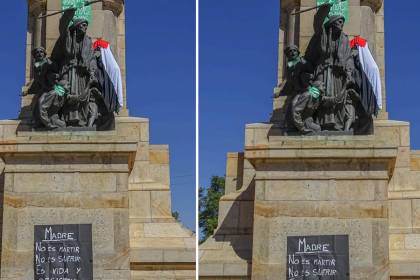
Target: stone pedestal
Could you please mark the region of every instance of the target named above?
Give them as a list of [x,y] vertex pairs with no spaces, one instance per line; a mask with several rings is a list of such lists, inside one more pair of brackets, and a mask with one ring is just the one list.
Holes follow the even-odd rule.
[[[393,172],[401,139],[401,128],[406,128],[407,124],[401,123],[392,123],[393,127],[377,127],[377,134],[373,136],[293,137],[275,136],[275,128],[262,125],[248,126],[247,131],[248,140],[245,155],[256,169],[252,269],[252,279],[287,279],[287,236],[349,235],[350,279],[389,279],[388,226],[388,184]],[[261,136],[263,131],[267,132],[268,138]]]
[[[404,245],[396,241],[415,236],[392,235],[392,231],[402,232],[402,228],[396,229],[396,223],[404,224],[404,231],[408,231],[404,221],[411,219],[411,209],[401,207],[408,200],[389,203],[390,190],[401,187],[402,182],[408,182],[410,157],[409,144],[409,126],[406,122],[386,121],[376,121],[375,134],[368,136],[312,136],[284,137],[273,124],[251,124],[246,127],[245,154],[228,154],[228,170],[236,170],[227,182],[242,181],[243,185],[239,189],[228,185],[226,194],[220,202],[219,225],[214,235],[200,247],[200,279],[286,279],[287,251],[287,236],[349,235],[350,279],[376,279],[383,280],[402,275],[393,273],[397,268],[413,274],[414,265],[402,264],[404,251],[414,257],[414,250],[396,251]],[[412,165],[417,162],[412,151]],[[393,258],[401,260],[397,266]]]
[[0,147],[0,155],[4,162],[2,240],[1,279],[34,279],[34,225],[88,224],[92,226],[93,271],[94,279],[130,279],[129,238],[129,202],[128,179],[133,166],[138,143],[140,139],[140,132],[123,137],[115,132],[19,132],[17,121],[2,121],[0,125],[1,136]]
[[16,280],[34,279],[34,226],[41,225],[92,224],[93,279],[109,280],[166,279],[195,279],[195,235],[180,225],[171,215],[169,176],[169,152],[167,146],[149,144],[149,124],[147,119],[137,118],[117,118],[116,130],[107,132],[80,131],[58,132],[35,132],[21,131],[21,121],[0,121],[0,154],[3,169],[1,175],[2,194],[1,255],[1,279]]

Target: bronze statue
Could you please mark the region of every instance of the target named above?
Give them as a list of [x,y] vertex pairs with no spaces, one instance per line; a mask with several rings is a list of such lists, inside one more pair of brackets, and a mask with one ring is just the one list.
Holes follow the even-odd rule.
[[286,70],[286,78],[284,82],[280,86],[280,95],[289,96],[294,96],[302,89],[301,74],[305,72],[311,72],[311,68],[308,63],[304,57],[300,56],[300,52],[297,46],[293,45],[289,45],[285,50],[285,55],[287,59]]
[[62,109],[65,101],[65,97],[69,91],[69,86],[67,80],[56,80],[53,87],[48,91],[42,94],[39,99],[37,104],[37,108],[39,113],[39,119],[46,129],[51,129],[62,128],[66,127],[66,123],[61,119],[59,114],[61,109]]
[[300,93],[306,89],[305,82],[303,79],[307,74],[312,72],[312,68],[306,60],[300,55],[300,51],[296,45],[289,45],[284,52],[287,59],[286,74],[286,78],[280,86],[279,95],[287,96],[285,103],[285,116],[283,127],[289,128],[294,126],[293,122],[292,113],[292,104],[295,97]]
[[[286,135],[342,134],[364,135],[373,133],[373,115],[377,115],[380,107],[378,100],[380,96],[380,88],[378,89],[379,70],[366,46],[367,41],[359,36],[350,41],[343,31],[345,20],[344,16],[338,15],[330,15],[332,6],[344,0],[338,0],[321,4],[316,7],[303,10],[295,13],[303,13],[314,9],[318,9],[314,17],[314,34],[309,43],[304,56],[301,57],[297,46],[291,45],[284,50],[287,61],[284,81],[279,85],[280,91],[276,97],[285,96],[286,98],[282,111],[285,112],[280,124]],[[363,54],[364,63],[362,68],[361,57],[358,52],[359,47]],[[369,67],[370,77],[365,72],[363,67]],[[370,80],[374,81],[375,89]]]
[[293,101],[292,110],[293,123],[300,133],[305,134],[313,134],[321,132],[321,126],[314,121],[314,115],[320,104],[323,97],[325,93],[325,89],[324,85],[322,81],[315,81],[307,84],[306,90],[303,90],[301,93],[297,94]]
[[[34,129],[42,128],[47,130],[83,127],[99,130],[108,130],[114,128],[114,112],[118,112],[119,107],[113,103],[112,107],[104,101],[103,89],[104,79],[104,68],[101,62],[101,50],[93,48],[92,39],[86,34],[89,23],[86,19],[74,18],[77,8],[68,8],[63,11],[59,26],[60,35],[54,47],[50,58],[48,58],[45,48],[40,47],[33,49],[33,63],[34,77],[28,93],[34,94],[33,108]],[[85,4],[87,5],[98,1],[93,1]]]
[[320,7],[314,18],[314,34],[311,39],[305,54],[305,58],[315,67],[314,79],[318,81],[322,81],[325,86],[326,92],[316,117],[323,130],[340,131],[346,131],[351,129],[345,120],[354,118],[347,115],[353,113],[348,109],[349,105],[349,100],[347,94],[347,88],[353,81],[352,74],[354,70],[354,63],[348,37],[343,31],[344,24],[345,20],[343,16],[332,16],[327,19],[329,13],[332,6],[331,4]]
[[41,47],[36,47],[32,52],[33,74],[34,77],[29,87],[29,94],[41,94],[49,89],[50,83],[48,80],[48,72],[51,68],[52,62],[47,56],[45,48]]
[[96,81],[95,73],[96,69],[96,61],[92,47],[92,39],[86,34],[88,26],[88,22],[84,19],[77,19],[73,20],[77,8],[66,10],[60,20],[60,36],[55,45],[52,54],[51,59],[57,63],[59,74],[62,78],[68,82],[69,88],[69,93],[62,112],[62,117],[68,126],[81,127],[87,126],[91,124],[88,119],[90,114],[89,98],[90,90],[94,85]]
[[361,67],[357,50],[353,45],[363,41],[354,39],[351,45],[347,35],[343,31],[345,19],[342,15],[329,15],[333,3],[325,3],[318,6],[318,10],[314,17],[314,34],[309,43],[304,56],[300,56],[298,47],[291,45],[285,49],[285,55],[287,59],[285,80],[280,86],[279,96],[287,96],[283,107],[285,123],[280,124],[288,135],[299,134],[327,134],[331,133],[358,134],[369,134],[373,132],[373,120],[372,115],[378,115],[378,106],[375,94]]

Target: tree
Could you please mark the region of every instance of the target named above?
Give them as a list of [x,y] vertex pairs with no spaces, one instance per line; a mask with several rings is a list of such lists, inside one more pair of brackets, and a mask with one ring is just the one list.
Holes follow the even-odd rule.
[[214,231],[217,227],[218,222],[219,202],[220,198],[224,195],[225,187],[225,177],[213,176],[212,175],[210,187],[206,188],[200,187],[199,192],[199,224],[201,232],[201,242],[205,241]]

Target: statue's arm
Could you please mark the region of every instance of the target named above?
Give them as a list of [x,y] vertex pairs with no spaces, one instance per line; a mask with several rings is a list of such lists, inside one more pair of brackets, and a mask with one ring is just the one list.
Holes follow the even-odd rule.
[[70,24],[75,14],[77,9],[75,8],[66,9],[63,15],[60,20],[59,27],[60,34],[63,35],[67,34],[67,31]]
[[327,4],[329,5],[322,6],[319,8],[314,17],[314,24],[313,22],[314,31],[316,34],[320,34],[323,30],[323,28],[325,20],[328,16],[332,6],[331,4]]

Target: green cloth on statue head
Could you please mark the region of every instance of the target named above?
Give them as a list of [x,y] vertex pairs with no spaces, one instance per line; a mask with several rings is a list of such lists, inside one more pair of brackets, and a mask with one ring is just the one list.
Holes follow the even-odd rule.
[[70,27],[74,28],[74,27],[78,25],[74,23],[80,19],[84,19],[89,23],[93,22],[92,21],[92,7],[91,5],[85,6],[86,3],[85,0],[53,0],[56,1],[61,1],[62,10],[64,10],[70,8],[75,8],[77,9],[73,18],[72,22],[70,22]]
[[329,17],[325,24],[326,26],[330,26],[331,25],[336,21],[340,19],[343,19],[345,23],[345,17],[342,15],[333,15]]
[[349,20],[349,0],[316,0],[316,5],[318,6],[327,3],[332,4],[331,8],[330,9],[329,16],[325,19],[324,24],[328,21],[329,17],[332,17],[336,15],[340,15],[344,17],[346,22],[350,21]]
[[84,18],[75,18],[72,20],[72,24],[71,27],[74,28],[83,23],[85,23],[89,24],[88,20]]
[[309,88],[309,92],[312,97],[316,99],[318,99],[321,93],[321,92],[317,87],[311,86]]

